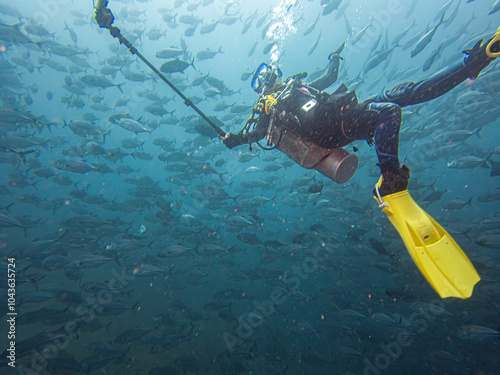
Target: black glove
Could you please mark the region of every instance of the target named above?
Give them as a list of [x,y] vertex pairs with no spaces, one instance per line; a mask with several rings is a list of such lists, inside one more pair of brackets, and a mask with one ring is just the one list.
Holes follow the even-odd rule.
[[329,54],[328,59],[331,60],[336,57],[340,57],[338,58],[343,59],[340,55],[340,54],[343,50],[345,46],[345,41],[337,50]]
[[475,44],[473,48],[463,51],[467,55],[464,60],[465,64],[469,69],[471,78],[477,78],[481,71],[489,65],[494,59],[490,57],[486,54],[486,47],[490,40],[484,44],[482,39]]
[[297,81],[301,81],[303,79],[307,77],[308,73],[306,72],[303,72],[296,74],[291,77],[289,77]]
[[241,144],[242,144],[242,136],[239,134],[234,134],[228,133],[227,138],[223,140],[224,145],[230,149],[231,149]]

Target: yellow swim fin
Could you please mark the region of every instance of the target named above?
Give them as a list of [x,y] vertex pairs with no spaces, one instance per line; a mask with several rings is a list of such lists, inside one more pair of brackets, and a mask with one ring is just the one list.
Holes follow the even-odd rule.
[[[416,265],[441,298],[454,297],[464,299],[469,298],[472,294],[473,288],[480,278],[474,267],[458,245],[453,239],[437,222],[415,203],[408,190],[398,192],[381,197],[375,197],[381,208],[402,237],[407,249]],[[380,188],[382,181],[382,176],[376,186],[376,191]]]

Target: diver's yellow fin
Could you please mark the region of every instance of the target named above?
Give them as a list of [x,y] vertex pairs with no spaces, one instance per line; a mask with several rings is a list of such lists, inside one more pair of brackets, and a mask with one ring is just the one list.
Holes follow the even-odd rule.
[[[393,225],[397,229],[405,244],[407,249],[418,268],[427,280],[442,298],[453,297],[465,299],[471,297],[474,286],[480,278],[473,265],[454,240],[437,222],[415,203],[408,191],[406,190],[379,198],[375,198],[379,203]],[[382,176],[376,186],[380,187],[382,180]]]

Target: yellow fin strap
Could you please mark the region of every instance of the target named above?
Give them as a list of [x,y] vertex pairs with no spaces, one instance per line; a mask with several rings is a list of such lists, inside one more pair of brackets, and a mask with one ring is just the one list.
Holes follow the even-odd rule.
[[377,194],[378,198],[378,200],[376,196],[375,199],[378,201],[379,205],[379,209],[384,210],[382,209],[387,208],[389,207],[387,202],[383,201],[382,197],[380,193],[380,187],[382,183],[383,179],[383,176],[381,176],[378,182],[375,187],[375,190]]

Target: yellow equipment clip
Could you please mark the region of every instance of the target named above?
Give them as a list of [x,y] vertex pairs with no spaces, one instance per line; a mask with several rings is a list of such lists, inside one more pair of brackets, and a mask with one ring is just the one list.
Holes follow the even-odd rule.
[[271,112],[272,108],[277,102],[277,96],[281,93],[279,92],[266,96],[265,108],[265,112],[268,116]]

